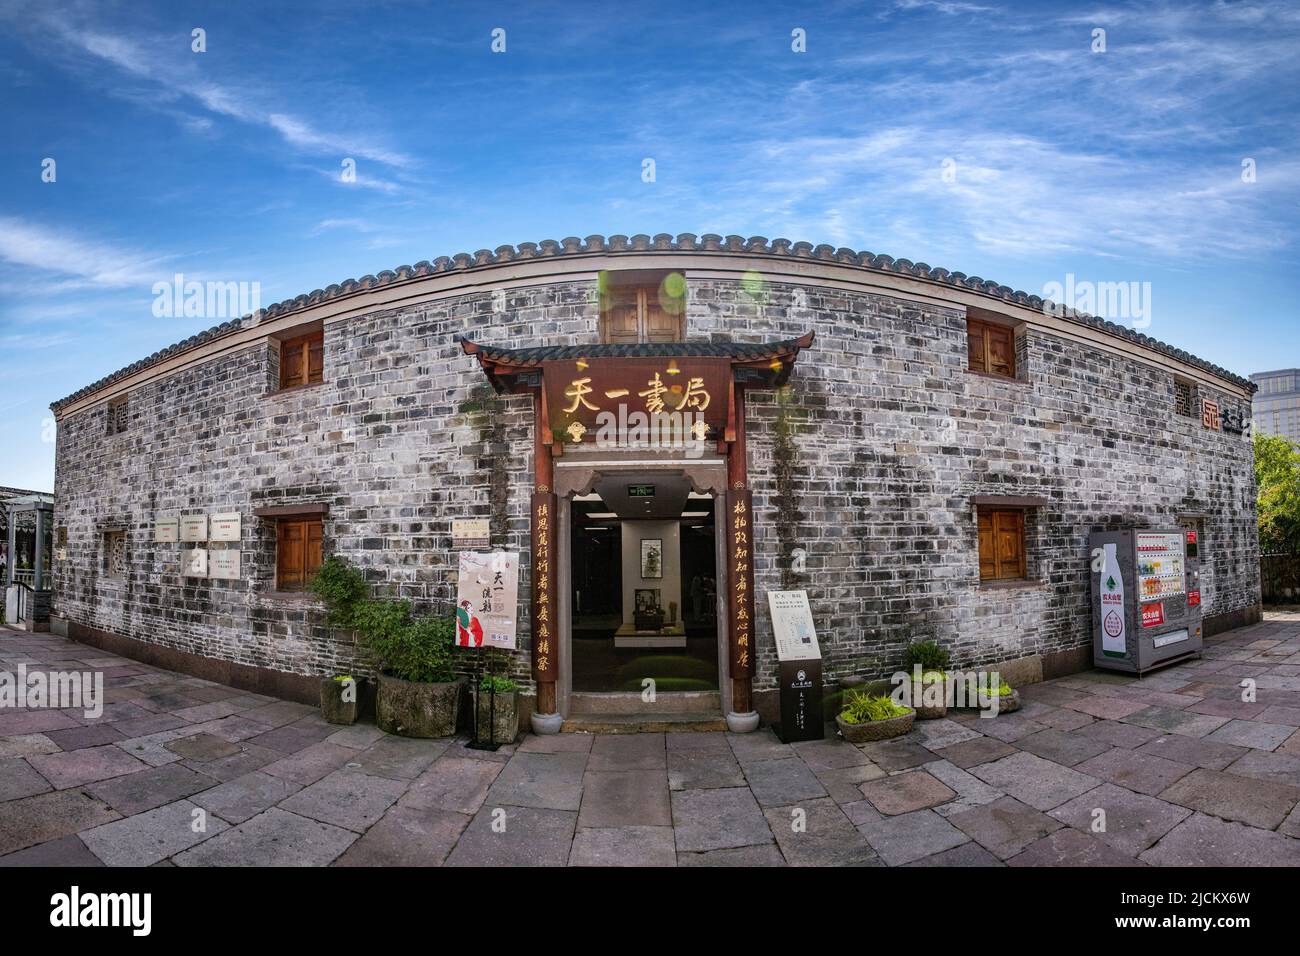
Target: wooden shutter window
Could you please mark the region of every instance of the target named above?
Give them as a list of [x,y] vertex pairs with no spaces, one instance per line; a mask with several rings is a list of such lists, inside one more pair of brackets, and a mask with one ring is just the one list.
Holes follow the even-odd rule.
[[676,314],[661,303],[658,285],[633,286],[613,286],[608,295],[608,302],[600,316],[601,342],[620,344],[635,344],[645,342],[680,342],[684,332],[683,314]]
[[978,513],[978,529],[980,576],[982,581],[997,580],[1022,579],[1026,577],[1026,552],[1024,536],[1024,512],[1019,510],[990,510],[980,509]]
[[322,563],[323,543],[322,522],[320,518],[285,518],[277,521],[276,588],[280,591],[304,591],[310,585]]
[[323,330],[283,341],[280,346],[280,388],[287,388],[323,382]]
[[1015,363],[1015,337],[1013,328],[968,318],[968,366],[970,370],[1014,378],[1016,374]]

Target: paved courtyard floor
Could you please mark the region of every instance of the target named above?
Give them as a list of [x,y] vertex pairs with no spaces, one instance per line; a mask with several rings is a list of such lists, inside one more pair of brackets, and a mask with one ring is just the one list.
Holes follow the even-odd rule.
[[[77,711],[0,709],[0,865],[1004,865],[1300,865],[1300,613],[1276,613],[1259,624],[1210,639],[1203,658],[1138,679],[1092,671],[1023,688],[1023,710],[987,720],[972,713],[921,723],[903,739],[857,747],[834,739],[785,746],[771,732],[529,736],[495,754],[466,750],[462,740],[412,740],[385,735],[372,725],[330,726],[313,709],[143,665],[62,638],[0,629],[0,668],[103,671],[108,703],[98,720]],[[1243,703],[1240,682],[1254,679],[1258,699]]]

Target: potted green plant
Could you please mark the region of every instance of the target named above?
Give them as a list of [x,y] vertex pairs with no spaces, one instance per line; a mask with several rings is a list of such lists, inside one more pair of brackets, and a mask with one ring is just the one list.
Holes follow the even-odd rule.
[[977,683],[978,703],[981,710],[992,710],[996,713],[1013,713],[1021,708],[1021,699],[1019,693],[1010,686],[1004,678],[998,677],[998,682],[995,687],[987,675]]
[[359,710],[359,681],[352,676],[343,674],[321,679],[320,702],[322,715],[327,722],[334,724],[350,725],[356,722]]
[[518,732],[518,686],[514,680],[504,675],[486,674],[479,680],[477,698],[477,741],[485,743],[508,744],[513,742]]
[[363,573],[340,558],[332,557],[323,564],[312,584],[312,591],[326,603],[329,624],[356,632],[379,664],[376,699],[376,723],[385,732],[412,737],[443,737],[455,734],[464,682],[454,671],[454,621],[451,617],[417,616],[410,601],[371,598]]
[[840,733],[847,742],[856,744],[892,738],[906,733],[911,730],[916,716],[913,709],[896,704],[888,695],[875,696],[852,690],[848,695],[843,708],[836,718]]
[[934,640],[911,643],[905,651],[905,662],[912,684],[912,700],[918,719],[936,719],[946,717],[949,696],[949,678],[946,670],[950,660],[949,652]]

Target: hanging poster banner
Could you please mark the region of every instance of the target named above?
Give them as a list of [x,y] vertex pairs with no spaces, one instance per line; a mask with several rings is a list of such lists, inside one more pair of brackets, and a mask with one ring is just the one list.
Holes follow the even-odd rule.
[[515,552],[480,553],[465,551],[459,553],[456,644],[462,647],[486,647],[512,650],[516,648],[517,631],[519,554]]
[[767,594],[777,652],[779,661],[787,661],[820,659],[820,650],[806,590],[794,591],[771,591]]

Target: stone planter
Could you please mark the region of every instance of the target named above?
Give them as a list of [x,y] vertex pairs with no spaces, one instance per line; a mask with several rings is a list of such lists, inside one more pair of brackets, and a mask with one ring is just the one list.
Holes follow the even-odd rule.
[[460,699],[465,683],[464,678],[444,683],[420,683],[407,681],[387,675],[379,675],[376,703],[376,723],[384,732],[408,737],[429,738],[453,736],[456,731]]
[[947,713],[947,702],[950,698],[949,680],[946,676],[942,682],[942,693],[940,697],[942,702],[938,705],[925,706],[920,703],[926,698],[926,690],[939,682],[923,680],[920,685],[921,695],[916,695],[917,683],[913,682],[914,709],[917,719],[936,719],[945,718]]
[[354,678],[352,700],[344,701],[345,682],[330,677],[321,679],[320,694],[320,705],[323,718],[330,724],[350,725],[356,722],[359,712],[359,702],[361,694],[361,681]]
[[479,690],[477,694],[478,699],[477,714],[477,740],[484,743],[507,744],[513,743],[518,733],[518,691],[497,692],[494,702],[491,693]]
[[1021,705],[1021,699],[1018,691],[1013,689],[1011,694],[997,698],[998,714],[1012,713],[1020,709]]
[[903,735],[912,729],[916,715],[915,710],[896,717],[859,724],[848,723],[840,715],[836,715],[836,722],[843,737],[847,742],[857,744],[887,739]]

